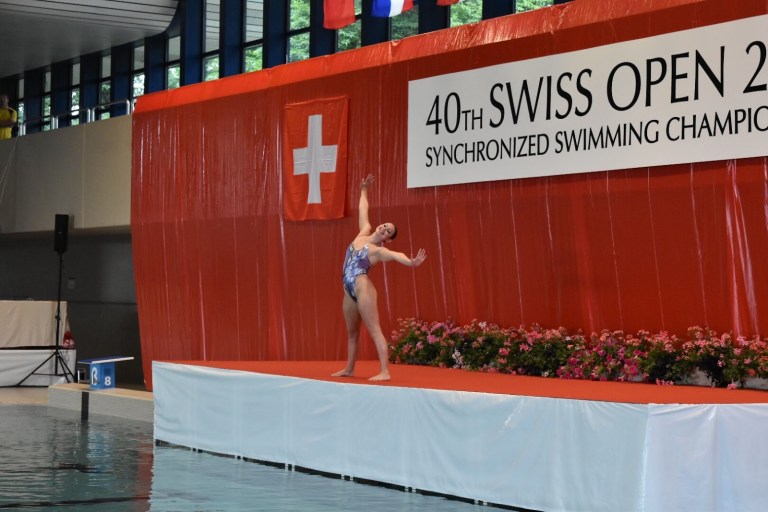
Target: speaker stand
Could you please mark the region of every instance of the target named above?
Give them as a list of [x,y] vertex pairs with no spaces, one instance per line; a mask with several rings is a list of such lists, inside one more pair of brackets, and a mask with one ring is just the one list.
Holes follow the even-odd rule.
[[[52,354],[20,381],[16,386],[20,386],[33,375],[64,376],[67,382],[74,382],[75,378],[73,373],[70,369],[61,353],[60,341],[61,325],[61,287],[63,263],[63,252],[59,251],[58,291],[57,292],[56,329],[54,349]],[[54,360],[54,374],[36,372],[52,359]],[[60,364],[63,373],[59,373],[59,366]]]

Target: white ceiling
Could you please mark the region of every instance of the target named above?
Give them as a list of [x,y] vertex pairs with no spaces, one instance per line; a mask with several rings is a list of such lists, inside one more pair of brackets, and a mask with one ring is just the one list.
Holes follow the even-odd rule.
[[177,9],[180,0],[0,0],[0,77],[6,77],[86,54],[99,51],[161,33],[168,27]]

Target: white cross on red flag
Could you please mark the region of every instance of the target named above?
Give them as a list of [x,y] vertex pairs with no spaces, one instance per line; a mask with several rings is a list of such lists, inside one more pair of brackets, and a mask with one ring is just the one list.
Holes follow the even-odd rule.
[[284,120],[283,171],[283,215],[288,220],[333,219],[344,217],[346,195],[347,143],[347,122],[348,110],[346,96],[286,105]]

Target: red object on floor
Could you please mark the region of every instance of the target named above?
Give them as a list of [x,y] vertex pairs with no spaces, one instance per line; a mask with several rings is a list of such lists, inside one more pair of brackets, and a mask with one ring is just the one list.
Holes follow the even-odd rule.
[[358,361],[355,377],[332,377],[331,374],[343,368],[345,363],[340,361],[172,361],[182,364],[337,382],[346,384],[377,385],[543,397],[643,404],[655,403],[662,404],[713,404],[768,403],[768,392],[756,390],[734,390],[696,386],[661,386],[647,383],[605,382],[496,374],[410,365],[390,365],[392,380],[385,382],[369,382],[368,378],[378,373],[378,361]]

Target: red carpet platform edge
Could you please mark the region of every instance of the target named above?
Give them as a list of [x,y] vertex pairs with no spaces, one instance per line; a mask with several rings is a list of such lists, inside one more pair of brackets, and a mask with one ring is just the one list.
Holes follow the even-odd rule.
[[167,361],[173,363],[221,369],[278,375],[359,385],[376,385],[528,396],[643,404],[743,404],[768,403],[768,391],[741,389],[735,390],[697,386],[663,386],[645,383],[605,382],[507,375],[410,365],[390,365],[391,381],[371,383],[368,378],[378,373],[378,363],[374,361],[358,361],[355,377],[332,377],[331,374],[343,368],[345,363],[341,361]]

